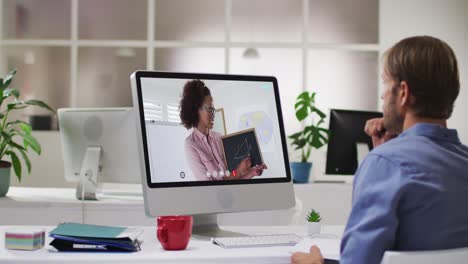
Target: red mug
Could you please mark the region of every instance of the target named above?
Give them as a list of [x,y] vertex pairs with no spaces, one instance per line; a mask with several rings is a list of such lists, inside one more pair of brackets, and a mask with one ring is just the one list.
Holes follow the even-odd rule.
[[192,232],[193,219],[192,216],[161,216],[157,218],[157,237],[160,242],[162,246],[166,250],[185,250],[189,242]]

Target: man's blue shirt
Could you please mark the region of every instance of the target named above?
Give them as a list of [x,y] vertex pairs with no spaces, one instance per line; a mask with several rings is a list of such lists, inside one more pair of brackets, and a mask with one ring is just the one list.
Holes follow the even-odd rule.
[[351,213],[345,231],[341,246],[341,263],[380,263],[385,250],[407,251],[414,250],[431,250],[464,247],[468,247],[468,147],[461,144],[456,131],[432,124],[417,124],[395,138],[375,148],[360,165],[355,175]]

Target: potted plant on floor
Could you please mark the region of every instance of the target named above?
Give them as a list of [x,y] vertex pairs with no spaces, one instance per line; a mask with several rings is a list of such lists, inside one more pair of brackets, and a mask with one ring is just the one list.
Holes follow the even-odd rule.
[[320,221],[322,220],[320,213],[316,211],[313,209],[311,209],[311,210],[306,217],[307,223],[306,222],[307,228],[307,234],[310,235],[320,234],[321,229],[321,225]]
[[[29,100],[25,101],[21,100],[19,91],[9,87],[17,70],[13,70],[3,78],[0,78],[0,197],[5,196],[8,191],[10,184],[10,175],[12,166],[19,181],[21,181],[22,171],[22,167],[21,158],[30,174],[31,168],[31,163],[28,157],[28,151],[31,150],[40,155],[41,153],[41,147],[37,140],[31,135],[32,129],[30,124],[21,120],[8,120],[9,114],[13,111],[17,111],[32,106],[37,106],[53,112],[55,111],[45,103],[38,100]],[[4,158],[9,157],[9,159]]]
[[312,163],[308,161],[311,154],[312,148],[318,149],[328,143],[329,135],[330,134],[329,130],[321,127],[325,121],[326,115],[315,106],[315,92],[303,91],[297,98],[295,106],[297,120],[301,122],[305,120],[309,117],[310,119],[310,124],[304,126],[303,130],[289,136],[295,149],[301,151],[301,162],[291,162],[291,166],[293,177],[293,181],[296,183],[305,183],[309,182],[310,171],[312,167]]

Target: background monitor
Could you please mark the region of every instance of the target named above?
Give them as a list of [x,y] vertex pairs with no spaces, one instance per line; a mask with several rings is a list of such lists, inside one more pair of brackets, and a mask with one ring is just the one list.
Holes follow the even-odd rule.
[[[216,213],[284,209],[294,206],[295,201],[289,166],[277,81],[275,77],[161,72],[137,71],[131,77],[133,100],[139,119],[137,127],[137,136],[143,179],[143,189],[146,213],[154,217],[162,215],[195,215],[195,223],[194,232],[217,235]],[[195,132],[194,127],[188,130],[180,122],[180,103],[184,86],[188,82],[193,80],[202,80],[211,93],[213,103],[211,116],[214,118],[209,141]],[[259,157],[267,167],[260,176],[247,179],[226,180],[233,172],[227,167],[224,149],[235,149],[230,156],[232,160],[250,155]],[[190,112],[196,116],[201,107]],[[201,230],[199,226],[204,226],[207,230]]]
[[77,193],[77,199],[96,199],[96,189],[99,183],[128,183],[137,184],[141,183],[141,176],[138,167],[138,150],[136,144],[135,128],[136,124],[133,108],[63,108],[58,110],[59,129],[61,138],[65,172],[65,180],[72,182],[78,182]]
[[[363,157],[370,150],[373,148],[372,139],[365,133],[364,128],[367,120],[374,118],[379,118],[384,116],[379,112],[344,110],[331,109],[330,114],[330,124],[329,122],[330,138],[328,144],[326,163],[326,175],[343,175],[352,176],[356,171],[358,166],[359,154],[363,154]],[[367,145],[367,148],[359,150],[363,144]]]

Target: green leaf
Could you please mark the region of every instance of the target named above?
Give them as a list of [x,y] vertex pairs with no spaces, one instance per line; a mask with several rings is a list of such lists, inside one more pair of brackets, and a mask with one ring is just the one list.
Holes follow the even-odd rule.
[[16,89],[10,88],[3,90],[3,97],[6,98],[12,95],[16,98],[18,98],[20,96],[20,92]]
[[289,136],[287,137],[291,139],[296,139],[302,135],[302,132],[298,132],[293,134]]
[[313,209],[308,213],[307,217],[306,215],[306,220],[309,222],[320,222],[322,219],[319,212],[318,212]]
[[21,163],[17,155],[12,151],[7,151],[7,153],[11,158],[14,170],[17,177],[20,182],[21,180]]
[[29,147],[35,152],[39,155],[41,154],[41,147],[37,140],[31,135],[27,134],[22,134],[22,136],[24,140],[24,147],[27,148]]
[[303,148],[306,144],[308,142],[304,139],[300,139],[298,140],[293,144],[296,145],[296,150]]
[[25,132],[25,133],[29,135],[30,133],[31,135],[32,129],[31,125],[25,122],[21,121],[19,121],[21,130]]
[[296,110],[296,116],[299,121],[303,121],[308,115],[307,107],[300,107],[300,108]]
[[318,129],[316,129],[315,131],[314,138],[313,136],[311,143],[310,141],[310,145],[317,149],[328,143],[328,133],[325,131]]
[[312,109],[311,107],[315,104],[314,103],[313,97],[309,96],[309,92],[307,91],[303,91],[297,98],[295,106],[296,114],[297,119],[300,121],[304,120],[308,115],[309,114],[309,110],[313,110]]
[[6,125],[7,127],[12,126],[18,124],[24,124],[28,126],[30,126],[29,123],[26,122],[21,120],[14,120],[16,121],[11,121],[6,123]]
[[12,135],[9,133],[3,130],[4,131],[0,131],[0,135],[4,138],[4,140],[8,142],[11,141]]
[[311,106],[311,112],[313,112],[317,113],[320,117],[322,119],[326,117],[326,115],[324,113],[314,106]]
[[28,173],[31,173],[31,163],[29,159],[25,150],[19,149],[19,151],[22,156],[25,163],[27,167]]
[[311,97],[311,101],[315,102],[315,98],[316,94],[315,92],[311,92],[311,96],[309,97]]
[[18,109],[22,109],[28,107],[28,105],[24,105],[24,103],[25,102],[17,100],[19,101],[14,101],[10,103],[8,103],[7,108],[8,106],[8,110]]
[[4,78],[2,83],[1,90],[3,90],[7,88],[11,82],[13,78],[16,73],[16,69],[13,69],[13,70],[9,72],[5,78]]
[[54,113],[56,112],[48,105],[44,102],[39,100],[27,100],[29,101],[25,101],[24,103],[30,105],[38,106],[42,108],[46,109]]
[[27,149],[24,147],[20,145],[13,141],[12,140],[9,144],[10,146],[16,148],[20,150],[26,151]]
[[[303,131],[290,135],[289,138],[293,140],[291,144],[295,147],[296,150],[302,150],[302,160],[305,161],[309,158],[313,147],[317,149],[328,143],[329,135],[329,131],[319,126],[324,124],[326,116],[322,111],[315,106],[316,93],[314,92],[304,91],[299,94],[294,105],[296,117],[299,121],[306,121],[309,116],[316,115],[312,120],[312,124],[304,127]],[[316,118],[319,120],[315,123]]]
[[10,146],[16,148],[20,150],[26,150],[26,148],[17,143],[13,141],[9,142],[11,143],[8,143]]
[[308,101],[310,100],[308,91],[305,91],[300,94],[299,95],[297,98],[298,101],[300,99]]

